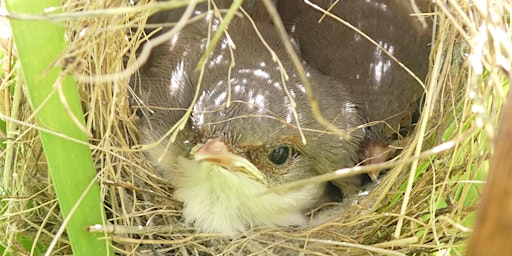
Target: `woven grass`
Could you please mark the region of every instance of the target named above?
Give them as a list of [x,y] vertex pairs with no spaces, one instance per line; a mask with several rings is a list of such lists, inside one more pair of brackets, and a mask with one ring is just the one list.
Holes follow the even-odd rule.
[[[132,6],[123,1],[65,0],[64,9],[68,14],[66,21],[70,46],[62,56],[64,72],[72,74],[79,80],[87,127],[94,134],[90,141],[98,173],[109,224],[100,228],[109,231],[116,252],[125,255],[151,255],[156,251],[161,255],[275,255],[392,255],[440,253],[454,255],[463,254],[475,215],[476,205],[488,166],[488,159],[498,117],[508,86],[512,47],[509,19],[512,1],[472,1],[466,0],[436,1],[432,5],[432,12],[424,14],[435,18],[436,23],[432,45],[430,72],[426,84],[426,93],[421,115],[414,133],[403,142],[401,154],[390,162],[391,169],[386,176],[331,220],[312,228],[281,228],[257,227],[233,239],[227,239],[217,235],[195,233],[193,229],[181,222],[181,203],[174,199],[168,181],[161,179],[138,146],[137,118],[129,103],[132,96],[129,87],[129,77],[135,70],[124,66],[134,67],[136,61],[134,49],[138,48],[140,34],[148,16],[158,9],[171,8],[171,5],[150,5],[144,0]],[[32,111],[22,90],[12,92],[8,86],[14,83],[22,84],[16,64],[7,63],[9,49],[8,39],[1,39],[2,52],[0,95],[0,115],[19,120],[14,127],[18,133],[12,151],[2,151],[2,170],[9,169],[13,177],[3,177],[3,186],[16,195],[2,198],[3,215],[0,219],[0,243],[21,255],[39,255],[53,239],[59,242],[48,255],[71,254],[71,249],[65,236],[55,236],[62,223],[57,202],[34,122],[31,118]],[[7,100],[17,93],[21,95],[19,101]],[[34,250],[27,249],[27,244],[35,245]]]

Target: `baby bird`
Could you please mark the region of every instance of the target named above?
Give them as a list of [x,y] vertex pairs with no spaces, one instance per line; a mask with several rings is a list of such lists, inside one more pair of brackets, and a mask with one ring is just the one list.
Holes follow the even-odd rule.
[[[331,17],[327,16],[319,23],[319,19],[325,15],[302,1],[290,0],[279,0],[278,10],[286,27],[299,46],[302,56],[307,63],[321,72],[340,80],[362,104],[362,113],[368,122],[367,135],[360,158],[368,163],[384,162],[392,155],[393,149],[388,146],[399,137],[407,133],[412,126],[414,114],[418,111],[419,101],[423,93],[423,88],[412,76],[381,49],[355,31]],[[344,0],[334,4],[332,0],[310,0],[315,4],[353,25],[374,40],[406,66],[423,81],[427,74],[431,25],[426,19],[424,24],[415,16],[410,1],[396,0]],[[422,10],[426,9],[429,1],[418,1]],[[374,173],[374,180],[378,174]]]
[[[169,181],[174,188],[174,196],[183,203],[183,217],[186,223],[192,223],[198,232],[217,233],[229,236],[235,236],[255,226],[293,226],[306,224],[305,212],[326,201],[326,184],[310,184],[297,189],[279,193],[270,193],[262,195],[268,188],[341,168],[353,166],[357,161],[357,149],[364,136],[364,130],[355,128],[363,123],[358,108],[345,88],[340,82],[306,67],[307,75],[312,87],[313,96],[317,99],[323,117],[350,134],[350,139],[343,139],[327,130],[316,122],[307,99],[306,91],[287,55],[273,26],[265,23],[258,24],[257,28],[275,56],[267,49],[251,24],[246,18],[235,17],[204,64],[203,72],[195,68],[221,21],[210,12],[205,12],[203,16],[190,23],[170,40],[152,50],[151,57],[133,78],[133,88],[144,104],[140,129],[142,142],[151,146],[146,153],[162,176]],[[338,181],[343,194],[347,196],[356,193],[361,185],[361,177],[352,177]],[[168,132],[185,114],[190,105],[192,113],[184,119],[186,123],[173,142],[169,142]],[[302,143],[300,131],[304,134],[307,144]],[[283,79],[285,71],[289,80]]]

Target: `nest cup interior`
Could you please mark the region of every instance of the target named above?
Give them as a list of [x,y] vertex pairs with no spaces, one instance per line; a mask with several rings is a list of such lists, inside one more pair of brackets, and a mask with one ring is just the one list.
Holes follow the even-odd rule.
[[[488,159],[502,102],[508,89],[508,78],[503,71],[503,59],[510,60],[508,49],[512,46],[507,18],[510,4],[508,0],[488,6],[464,0],[453,1],[447,4],[436,1],[424,15],[435,19],[428,74],[420,114],[414,130],[405,140],[399,154],[389,162],[387,174],[367,188],[364,196],[359,196],[330,220],[311,228],[279,227],[256,227],[234,238],[226,238],[220,235],[196,233],[190,225],[184,224],[181,215],[182,203],[174,199],[170,183],[158,174],[143,152],[137,127],[138,117],[132,102],[137,100],[129,85],[131,76],[136,72],[140,57],[137,53],[144,41],[144,30],[148,16],[159,11],[180,7],[179,2],[158,2],[142,0],[135,3],[112,0],[108,1],[64,1],[63,11],[79,15],[66,21],[66,34],[70,43],[62,57],[65,62],[64,73],[73,74],[78,80],[86,126],[92,135],[90,141],[107,218],[100,229],[108,234],[116,253],[130,255],[148,255],[156,252],[161,255],[197,255],[238,254],[291,255],[302,253],[309,255],[354,255],[367,254],[400,255],[438,252],[463,253],[475,215],[476,205],[488,166]],[[20,135],[11,143],[14,154],[1,153],[2,162],[10,164],[11,172],[16,175],[4,182],[13,195],[24,200],[6,200],[3,208],[1,244],[6,248],[13,248],[22,255],[38,255],[36,249],[31,250],[27,243],[44,252],[54,240],[51,255],[71,254],[71,247],[66,234],[56,236],[63,223],[44,154],[27,97],[21,92],[17,105],[1,103],[0,114],[22,121],[14,126]],[[0,71],[6,77],[0,87],[2,94],[11,96],[10,86],[21,73],[13,63],[7,71]],[[94,14],[93,10],[124,10],[119,12]],[[7,54],[9,47],[1,44]],[[15,106],[19,111],[13,116]]]

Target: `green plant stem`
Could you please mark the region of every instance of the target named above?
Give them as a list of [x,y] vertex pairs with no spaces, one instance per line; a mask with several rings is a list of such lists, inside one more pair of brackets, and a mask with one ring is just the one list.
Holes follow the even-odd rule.
[[[76,84],[73,78],[62,74],[60,69],[51,65],[63,50],[65,45],[65,25],[51,22],[28,20],[17,20],[11,19],[10,23],[26,83],[29,99],[34,111],[37,126],[84,142],[88,141],[87,133],[84,128],[84,123],[79,96]],[[99,186],[95,180],[96,174],[90,148],[85,144],[80,144],[56,135],[40,131],[40,135],[49,170],[58,199],[61,213],[65,219],[69,218],[66,228],[67,234],[71,243],[74,255],[113,255],[109,240],[104,238],[105,234],[87,233],[83,227],[105,222],[104,211]],[[9,13],[51,15],[51,13],[43,13],[47,10],[61,10],[61,0],[5,0],[6,6]]]

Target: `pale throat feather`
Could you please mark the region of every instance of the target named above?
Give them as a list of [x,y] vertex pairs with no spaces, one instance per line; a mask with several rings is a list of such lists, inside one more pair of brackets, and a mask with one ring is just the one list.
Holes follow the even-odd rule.
[[200,232],[225,234],[232,237],[249,229],[253,226],[287,226],[304,225],[307,221],[304,212],[312,203],[318,200],[324,189],[322,185],[309,185],[296,190],[281,194],[269,194],[261,196],[259,194],[267,190],[267,186],[253,179],[244,173],[228,170],[217,164],[205,161],[199,161],[178,157],[176,164],[177,172],[173,176],[175,187],[175,195],[178,200],[184,202],[183,215],[187,223],[194,223],[195,228]]

